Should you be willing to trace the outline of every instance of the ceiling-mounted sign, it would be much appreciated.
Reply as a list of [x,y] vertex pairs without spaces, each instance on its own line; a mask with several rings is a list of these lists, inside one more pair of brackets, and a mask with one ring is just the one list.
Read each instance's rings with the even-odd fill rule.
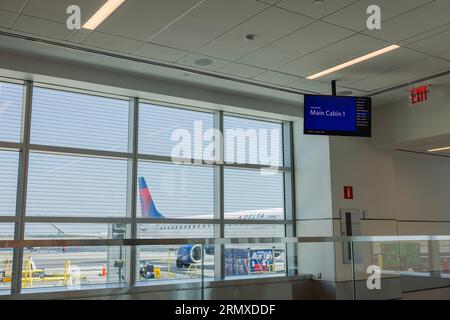
[[410,91],[410,101],[412,105],[423,103],[427,101],[428,101],[429,97],[430,87],[427,85],[423,86],[421,86],[416,88],[412,88]]
[[304,134],[319,135],[325,135],[363,137],[371,137],[371,98],[367,97],[329,96],[321,95],[304,95]]

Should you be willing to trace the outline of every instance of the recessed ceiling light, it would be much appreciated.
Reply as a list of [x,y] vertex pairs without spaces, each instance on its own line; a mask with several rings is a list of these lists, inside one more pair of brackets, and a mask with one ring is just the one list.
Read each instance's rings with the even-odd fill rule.
[[313,80],[329,74],[343,69],[362,62],[370,59],[397,49],[401,47],[398,45],[391,45],[389,46],[381,49],[365,55],[355,59],[349,61],[331,68],[312,75],[308,77],[306,79]]
[[212,64],[212,60],[207,58],[201,58],[196,60],[195,59],[195,64],[202,66],[212,65],[210,64]]
[[248,34],[244,36],[244,39],[247,41],[254,41],[256,38],[256,34]]
[[83,26],[84,29],[94,30],[107,18],[126,1],[124,0],[108,0],[104,5],[100,7],[100,8]]
[[432,149],[428,150],[428,152],[436,152],[441,151],[450,150],[450,147],[444,147],[440,148]]

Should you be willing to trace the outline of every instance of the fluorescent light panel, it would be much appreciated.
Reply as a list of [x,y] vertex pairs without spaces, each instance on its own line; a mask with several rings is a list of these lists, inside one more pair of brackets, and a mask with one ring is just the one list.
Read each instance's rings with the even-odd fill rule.
[[124,0],[108,0],[83,26],[83,28],[91,30],[94,30],[107,18],[121,5],[126,1]]
[[328,69],[307,77],[307,79],[312,80],[316,79],[329,74],[343,69],[362,62],[373,58],[378,56],[400,48],[400,46],[398,45],[391,45],[389,46],[373,52],[352,60]]
[[436,152],[441,151],[450,150],[450,147],[444,147],[440,148],[432,149],[428,150],[428,152]]

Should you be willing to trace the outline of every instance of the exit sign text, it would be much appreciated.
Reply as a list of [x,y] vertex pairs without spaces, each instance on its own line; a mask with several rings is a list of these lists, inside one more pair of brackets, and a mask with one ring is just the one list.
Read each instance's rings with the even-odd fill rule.
[[415,104],[422,103],[428,101],[429,93],[429,86],[423,86],[419,87],[411,89],[410,94],[411,104]]

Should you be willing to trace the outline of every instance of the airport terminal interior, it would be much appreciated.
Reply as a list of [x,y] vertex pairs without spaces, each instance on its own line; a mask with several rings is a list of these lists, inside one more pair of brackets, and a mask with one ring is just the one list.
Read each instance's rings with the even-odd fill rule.
[[0,0],[0,300],[26,299],[271,300],[371,300],[450,299],[450,0]]

